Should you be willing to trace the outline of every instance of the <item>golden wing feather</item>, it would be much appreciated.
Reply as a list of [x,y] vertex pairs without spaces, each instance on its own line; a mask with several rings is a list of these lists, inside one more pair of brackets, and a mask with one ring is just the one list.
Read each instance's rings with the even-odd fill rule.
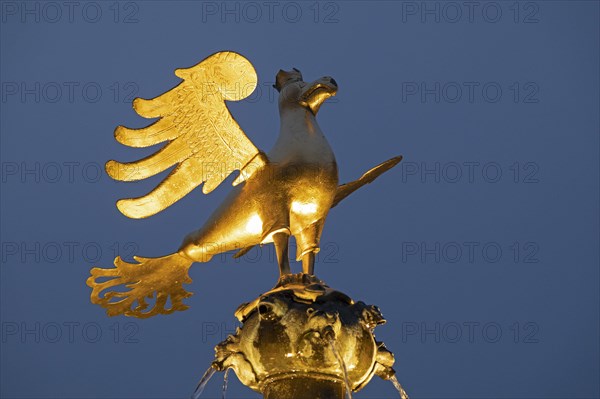
[[202,191],[206,194],[212,191],[235,170],[242,171],[234,184],[241,182],[267,162],[265,156],[246,136],[228,110],[225,101],[239,101],[252,93],[257,85],[257,74],[250,62],[242,56],[233,52],[218,52],[191,68],[175,70],[176,75],[184,81],[164,94],[149,100],[137,98],[132,105],[139,116],[161,119],[142,129],[130,129],[119,125],[115,131],[115,139],[125,145],[133,147],[146,147],[164,142],[168,142],[154,154],[134,162],[123,163],[112,160],[106,164],[107,173],[114,179],[124,181],[135,181],[153,176],[177,165],[156,188],[144,196],[119,200],[116,207],[129,218],[144,218],[158,213],[182,198],[199,185],[204,183]]

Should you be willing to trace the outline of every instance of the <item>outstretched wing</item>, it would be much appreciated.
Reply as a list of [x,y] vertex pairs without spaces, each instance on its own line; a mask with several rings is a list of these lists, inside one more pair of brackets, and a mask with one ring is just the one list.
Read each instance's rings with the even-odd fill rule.
[[182,198],[203,182],[202,191],[206,194],[212,191],[235,170],[241,170],[240,176],[235,180],[234,185],[246,179],[266,163],[266,156],[256,148],[243,132],[228,110],[225,101],[237,101],[245,98],[253,92],[257,84],[257,75],[251,63],[241,55],[233,52],[218,52],[191,68],[175,70],[175,74],[184,80],[178,86],[155,98],[148,100],[138,98],[133,101],[134,110],[145,118],[161,118],[151,125],[141,129],[130,129],[119,125],[115,131],[115,139],[121,143],[133,147],[147,147],[163,142],[167,142],[158,152],[135,162],[123,163],[112,160],[106,164],[106,171],[114,179],[124,181],[135,181],[155,175],[177,164],[168,176],[153,190],[144,196],[119,200],[116,207],[129,218],[144,218],[158,213]]
[[341,185],[338,188],[332,204],[331,208],[335,207],[339,202],[361,187],[372,182],[383,173],[389,170],[399,163],[402,159],[402,156],[397,156],[386,161],[364,173],[358,180]]

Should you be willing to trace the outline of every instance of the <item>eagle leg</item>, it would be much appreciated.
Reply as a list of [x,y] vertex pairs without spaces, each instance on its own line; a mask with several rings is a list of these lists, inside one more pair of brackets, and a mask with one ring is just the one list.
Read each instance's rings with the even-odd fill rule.
[[289,262],[288,248],[289,240],[289,234],[285,232],[279,232],[273,235],[273,240],[275,247],[279,268],[280,273],[280,277],[291,273]]

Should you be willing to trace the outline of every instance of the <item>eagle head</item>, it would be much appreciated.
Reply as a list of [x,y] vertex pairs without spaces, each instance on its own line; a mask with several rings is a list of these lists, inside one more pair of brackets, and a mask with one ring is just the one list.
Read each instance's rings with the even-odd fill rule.
[[298,69],[295,68],[291,71],[280,70],[276,76],[276,82],[273,86],[277,89],[280,94],[279,99],[279,105],[280,109],[300,106],[306,108],[316,115],[324,101],[337,93],[338,86],[336,80],[329,76],[324,76],[310,83],[304,82],[301,73]]

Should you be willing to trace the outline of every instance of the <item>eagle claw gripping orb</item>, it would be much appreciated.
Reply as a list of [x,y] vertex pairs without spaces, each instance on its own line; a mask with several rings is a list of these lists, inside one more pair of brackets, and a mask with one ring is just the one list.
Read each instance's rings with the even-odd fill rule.
[[[192,67],[174,71],[183,81],[176,87],[153,99],[135,99],[132,106],[140,116],[159,119],[145,128],[133,129],[120,126],[115,129],[116,141],[131,147],[145,147],[166,143],[156,153],[135,162],[124,163],[112,160],[106,164],[106,171],[114,179],[127,182],[145,179],[174,167],[156,188],[141,197],[118,200],[117,207],[127,217],[136,219],[149,217],[167,208],[201,185],[207,195],[235,171],[239,171],[230,194],[201,228],[187,235],[175,253],[158,258],[134,257],[134,264],[117,257],[111,269],[93,268],[86,283],[92,288],[91,301],[105,308],[109,316],[122,315],[143,318],[188,309],[183,300],[191,295],[182,285],[192,283],[187,271],[194,262],[208,262],[214,255],[235,250],[240,257],[256,245],[274,243],[280,276],[277,286],[252,302],[241,306],[236,313],[243,327],[216,347],[216,357],[212,367],[217,370],[233,369],[244,384],[270,398],[311,398],[342,397],[360,389],[375,375],[397,382],[392,367],[394,358],[384,345],[374,340],[373,329],[385,321],[377,308],[353,301],[347,296],[330,288],[314,276],[314,263],[323,226],[329,210],[357,189],[369,183],[401,161],[399,155],[371,169],[356,181],[339,185],[336,158],[315,118],[321,105],[338,91],[337,81],[327,75],[308,84],[297,69],[278,72],[274,86],[279,91],[280,135],[269,153],[261,152],[246,136],[228,110],[225,101],[238,101],[250,96],[257,84],[256,71],[248,60],[235,52],[218,52]],[[287,245],[292,235],[297,243],[296,259],[302,262],[303,274],[291,274]]]

